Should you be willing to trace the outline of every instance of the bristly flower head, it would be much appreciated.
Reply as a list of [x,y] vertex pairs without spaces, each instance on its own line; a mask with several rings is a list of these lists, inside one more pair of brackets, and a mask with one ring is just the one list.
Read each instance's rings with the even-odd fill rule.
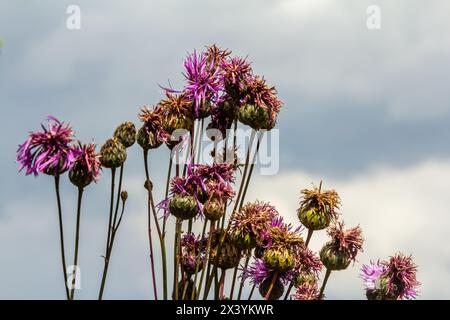
[[377,289],[377,286],[381,275],[386,272],[386,266],[378,261],[375,264],[371,261],[369,265],[363,265],[361,269],[361,278],[363,279],[365,288],[368,291],[372,291]]
[[294,299],[297,300],[318,300],[319,298],[319,291],[316,283],[310,283],[306,282],[297,287],[296,292],[294,295]]
[[296,273],[300,273],[313,274],[317,276],[320,272],[322,270],[323,266],[320,259],[314,252],[307,248],[305,248],[296,252],[295,257],[295,269]]
[[79,153],[77,149],[70,145],[73,140],[73,132],[71,127],[65,124],[54,117],[48,116],[48,126],[41,125],[43,131],[35,132],[31,132],[28,139],[24,143],[20,145],[17,151],[17,160],[21,165],[20,171],[26,167],[26,175],[33,174],[36,176],[40,173],[54,175],[61,174],[70,169]]
[[221,66],[223,78],[224,85],[228,95],[234,98],[236,97],[240,99],[239,95],[244,86],[245,81],[250,77],[252,73],[252,69],[249,62],[246,61],[246,59],[239,57],[234,57],[222,60]]
[[362,237],[362,231],[359,225],[353,228],[345,230],[343,222],[339,222],[331,226],[328,230],[328,234],[331,238],[331,244],[336,251],[341,252],[346,252],[349,256],[352,261],[355,261],[358,252],[362,250],[364,241]]
[[230,233],[235,241],[236,241],[239,247],[252,248],[256,246],[264,246],[264,236],[271,225],[272,220],[279,214],[274,207],[268,203],[257,201],[255,202],[244,205],[241,210],[234,213],[231,218],[230,223]]
[[363,279],[368,299],[376,299],[380,300],[387,299],[414,299],[417,295],[417,289],[420,284],[416,279],[417,267],[413,261],[411,256],[405,256],[402,252],[390,257],[389,261],[379,261],[376,263],[370,262],[370,265],[363,265],[362,269],[361,278]]
[[149,106],[145,106],[140,109],[139,119],[144,123],[142,128],[139,130],[137,140],[140,146],[145,149],[156,148],[169,139],[170,135],[165,131],[163,127],[162,110],[160,106],[156,106],[152,108],[147,107]]
[[301,231],[301,227],[294,228],[291,224],[287,224],[284,220],[282,216],[278,215],[272,219],[269,229],[264,234],[265,239],[266,247],[280,248],[282,247],[294,251],[296,251],[304,246],[304,241],[300,233]]
[[317,189],[317,187],[313,187],[313,189],[305,189],[301,190],[301,195],[302,197],[298,211],[298,216],[303,225],[311,230],[319,230],[324,229],[329,226],[330,223],[336,221],[338,214],[336,211],[340,205],[340,199],[338,194],[334,189],[330,190],[322,191],[322,181]]
[[[254,263],[241,271],[243,271],[242,276],[245,279],[250,279],[252,284],[259,285],[266,280],[271,279],[275,271],[268,266],[262,259],[255,259]],[[278,278],[284,284],[288,284],[292,279],[293,275],[291,271],[287,271],[289,272],[279,273]]]
[[242,123],[248,125],[254,129],[265,129],[270,130],[275,126],[278,115],[283,104],[283,102],[278,99],[275,87],[267,85],[266,81],[261,76],[251,76],[247,78],[244,89],[245,93],[240,105],[244,106],[240,108],[239,118]]
[[76,158],[74,163],[69,172],[69,177],[72,183],[76,186],[80,187],[84,187],[88,185],[92,182],[97,182],[101,174],[101,164],[99,158],[99,156],[96,152],[96,145],[91,143],[89,144],[84,144],[84,145],[79,142],[77,149],[79,154]]
[[200,236],[195,236],[195,234],[191,232],[184,235],[181,239],[181,248],[182,252],[181,257],[181,262],[184,271],[188,274],[192,274],[195,272],[197,264],[197,260],[200,259],[199,269],[202,264],[204,257],[205,259],[206,238],[200,239]]
[[417,266],[413,261],[411,256],[407,256],[401,253],[399,253],[389,258],[389,262],[384,262],[386,269],[385,273],[388,279],[387,289],[389,293],[396,295],[400,299],[407,298],[405,299],[414,298],[417,294],[417,287],[421,284],[416,280]]
[[208,64],[211,64],[216,66],[219,67],[224,59],[226,59],[231,53],[231,51],[227,49],[223,49],[218,46],[215,44],[206,47],[206,52],[204,53],[207,58]]
[[172,134],[174,130],[179,129],[185,129],[189,131],[191,130],[193,124],[192,105],[192,101],[186,93],[174,94],[176,93],[166,92],[166,99],[161,100],[158,105],[159,107],[158,112],[160,112],[162,123],[164,129],[168,134]]
[[195,118],[200,117],[200,108],[207,103],[215,104],[218,100],[219,94],[223,87],[220,71],[216,66],[216,61],[208,61],[208,56],[204,54],[198,54],[195,52],[187,57],[184,63],[185,71],[184,75],[188,83],[185,87],[185,91],[187,95],[194,103],[194,114]]

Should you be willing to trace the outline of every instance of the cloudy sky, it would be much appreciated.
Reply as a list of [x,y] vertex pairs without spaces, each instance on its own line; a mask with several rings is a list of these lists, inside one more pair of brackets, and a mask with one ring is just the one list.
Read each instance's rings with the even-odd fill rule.
[[[364,299],[362,285],[358,275],[361,264],[402,251],[413,256],[419,266],[419,279],[422,283],[420,299],[450,299],[450,250],[446,243],[449,228],[450,186],[450,90],[446,87],[450,80],[449,1],[327,0],[167,1],[107,1],[54,1],[0,0],[0,95],[2,164],[3,170],[0,188],[0,299],[64,298],[60,267],[56,209],[52,179],[44,176],[36,179],[18,174],[15,153],[18,144],[49,114],[70,122],[80,140],[102,144],[120,123],[127,120],[138,122],[136,116],[139,106],[156,103],[163,95],[157,84],[182,85],[182,61],[188,52],[215,43],[251,60],[255,71],[276,86],[285,105],[279,117],[280,149],[280,170],[276,176],[255,175],[247,200],[270,200],[292,223],[297,223],[295,212],[298,204],[299,190],[323,179],[325,187],[337,189],[343,201],[342,216],[349,226],[360,223],[367,243],[356,264],[346,271],[333,273],[326,291],[330,299]],[[129,204],[113,256],[105,298],[151,299],[142,161],[139,147],[130,150],[124,185],[130,194]],[[95,298],[98,291],[107,221],[109,172],[105,172],[103,180],[86,190],[82,221],[80,263],[82,271],[82,289],[76,294],[83,299]],[[71,258],[76,191],[65,179],[62,184],[68,253]],[[150,155],[157,199],[161,199],[168,152],[163,148]],[[81,30],[68,30],[66,9],[71,3],[81,7]],[[381,8],[381,30],[368,30],[366,7],[375,4]],[[312,246],[318,250],[327,239],[324,233],[313,236]]]

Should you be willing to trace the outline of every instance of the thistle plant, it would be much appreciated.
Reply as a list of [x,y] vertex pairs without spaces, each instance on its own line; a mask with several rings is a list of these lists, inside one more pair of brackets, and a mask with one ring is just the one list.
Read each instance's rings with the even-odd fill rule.
[[[276,89],[262,76],[255,73],[251,62],[215,45],[211,45],[202,50],[188,54],[182,65],[184,82],[180,90],[163,87],[163,97],[153,105],[140,108],[138,115],[141,124],[136,128],[133,122],[124,122],[116,128],[112,137],[105,142],[97,153],[95,144],[74,143],[72,127],[50,116],[41,131],[31,132],[28,138],[17,150],[17,161],[27,175],[44,173],[53,177],[57,199],[61,256],[67,299],[75,299],[75,289],[67,284],[67,272],[61,199],[59,187],[61,177],[67,171],[70,182],[78,189],[74,251],[74,266],[78,264],[82,200],[85,189],[99,178],[102,170],[111,172],[108,222],[102,274],[98,299],[103,299],[114,243],[128,202],[138,198],[124,190],[124,168],[137,141],[143,158],[142,184],[146,191],[146,233],[149,241],[150,279],[154,299],[194,300],[203,299],[241,299],[246,285],[250,288],[249,300],[258,294],[260,299],[320,300],[325,298],[324,292],[332,271],[344,270],[354,263],[364,244],[361,227],[345,228],[339,211],[342,199],[334,189],[323,190],[321,181],[319,186],[301,190],[298,212],[283,213],[297,216],[298,221],[294,224],[288,222],[272,203],[262,200],[246,199],[262,139],[266,132],[275,128],[279,114],[283,106]],[[388,259],[362,266],[362,275],[367,299],[410,299],[417,297],[419,284],[416,278],[417,267],[411,257],[398,253]],[[169,153],[166,183],[153,180],[152,172],[159,169],[149,158],[167,147]],[[308,247],[313,233],[326,231],[329,239],[318,253]],[[237,135],[239,127],[251,128],[249,145],[238,145]],[[211,157],[203,155],[202,141],[206,135],[212,142]],[[169,227],[173,227],[173,251],[165,250]],[[156,259],[155,234],[158,240],[161,260]],[[236,152],[244,149],[244,159],[238,159]],[[156,275],[156,265],[161,265],[162,277]],[[165,195],[155,200],[156,190]],[[174,283],[168,285],[170,271]],[[225,293],[227,280],[231,290]],[[75,274],[72,285],[80,278]],[[119,175],[116,187],[116,173],[119,168]]]
[[417,296],[418,292],[417,290],[420,285],[416,278],[417,268],[411,256],[407,256],[402,253],[398,253],[384,261],[370,262],[370,265],[363,265],[361,272],[361,277],[364,281],[367,299],[372,300],[394,300],[413,299]]

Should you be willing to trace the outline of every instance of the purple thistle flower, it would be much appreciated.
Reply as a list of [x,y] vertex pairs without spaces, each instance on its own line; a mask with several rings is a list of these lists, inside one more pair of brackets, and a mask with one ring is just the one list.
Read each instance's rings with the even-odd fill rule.
[[198,258],[200,258],[200,263],[203,261],[205,253],[207,238],[200,239],[200,236],[196,236],[195,234],[191,232],[184,235],[181,239],[181,248],[182,252],[181,257],[181,262],[183,266],[185,272],[190,273],[194,273],[195,271]]
[[415,298],[417,295],[417,287],[421,284],[416,280],[417,266],[413,261],[411,256],[407,256],[401,253],[399,253],[389,258],[389,262],[383,262],[383,265],[387,268],[384,274],[388,279],[388,283],[387,288],[389,293],[396,295],[400,299],[405,299]]
[[78,142],[78,146],[76,148],[77,152],[79,153],[74,162],[69,172],[69,177],[72,183],[77,186],[82,188],[88,185],[92,182],[97,182],[101,174],[101,163],[99,158],[99,154],[96,153],[96,144],[81,144],[81,142]]
[[[245,280],[250,278],[250,282],[256,285],[260,285],[264,280],[272,278],[275,271],[268,266],[262,259],[255,259],[252,265],[251,265],[246,268],[240,269],[243,271],[242,276]],[[292,270],[288,270],[290,271],[280,273],[278,271],[278,279],[285,285],[289,283],[292,280],[293,274]]]
[[31,132],[28,139],[24,143],[20,145],[17,151],[17,160],[21,165],[20,171],[26,168],[26,175],[33,174],[36,176],[40,173],[51,174],[49,175],[61,174],[70,169],[74,162],[80,151],[70,145],[73,139],[73,131],[71,127],[65,124],[54,117],[50,116],[47,118],[48,124],[47,128],[42,124],[42,131],[38,132]]
[[418,293],[417,289],[420,284],[416,278],[417,267],[413,261],[411,256],[405,256],[402,252],[390,257],[389,261],[377,261],[377,263],[370,262],[370,265],[363,265],[360,275],[364,282],[364,285],[368,298],[373,299],[411,299],[416,297]]
[[377,289],[377,282],[379,282],[379,280],[382,274],[386,272],[387,269],[386,266],[378,261],[375,264],[371,261],[369,265],[363,265],[361,269],[361,273],[360,277],[363,279],[365,288],[367,290],[373,290]]
[[184,63],[185,71],[184,75],[188,83],[185,87],[185,91],[190,99],[191,98],[194,102],[194,116],[199,118],[199,110],[202,104],[207,102],[216,103],[219,97],[219,93],[223,87],[222,78],[219,70],[216,66],[216,61],[208,61],[207,55],[203,54],[198,55],[194,49],[194,53],[187,57]]

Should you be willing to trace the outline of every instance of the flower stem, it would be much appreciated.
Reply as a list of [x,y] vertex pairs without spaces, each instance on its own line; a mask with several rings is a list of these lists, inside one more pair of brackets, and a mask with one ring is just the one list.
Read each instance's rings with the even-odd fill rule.
[[59,186],[60,178],[59,174],[58,173],[54,175],[55,189],[57,201],[58,211],[59,228],[60,240],[61,258],[62,260],[62,265],[66,295],[67,300],[70,300],[69,290],[67,284],[67,273],[65,256],[64,241],[63,219],[62,218],[62,208],[61,203]]
[[[199,293],[200,295],[200,292],[205,274],[208,278],[211,264],[209,262],[212,248],[211,247],[212,238],[212,234],[214,230],[214,223],[212,220],[210,223],[210,228],[208,240],[206,249],[205,254],[205,258],[203,262],[202,272],[199,285],[198,287]],[[205,284],[203,300],[207,300],[207,294],[206,290],[207,282],[206,280]]]
[[234,299],[233,298],[235,286],[235,284],[237,277],[238,270],[238,266],[237,265],[234,269],[232,281],[230,293],[230,300]]
[[[241,298],[242,293],[245,281],[244,277],[242,276],[240,284],[239,292],[238,295],[237,300],[240,300]],[[244,270],[246,269],[249,263],[251,256],[251,251],[249,251],[247,256],[246,259],[244,266]]]
[[101,283],[98,300],[102,300],[105,285],[107,272],[109,263],[110,249],[110,245],[112,226],[113,214],[114,200],[115,178],[115,168],[111,168],[111,189],[110,210],[108,228],[108,232],[106,245],[104,267]]
[[226,270],[222,268],[221,275],[219,283],[220,283],[220,287],[219,292],[220,290],[219,298],[220,300],[224,300],[224,285],[226,273]]
[[78,189],[77,216],[76,221],[76,232],[75,243],[74,258],[74,262],[73,264],[75,268],[75,271],[72,283],[71,295],[70,299],[74,301],[75,288],[77,272],[79,242],[80,221],[81,215],[81,205],[84,188],[80,187]]
[[327,269],[322,285],[320,291],[319,296],[319,300],[323,298],[324,294],[324,291],[329,278],[331,274],[331,270]]
[[314,231],[312,229],[308,229],[308,232],[307,237],[305,243],[305,244],[306,249],[308,246]]
[[249,295],[248,300],[251,300],[252,297],[255,289],[256,288],[256,284],[253,284],[252,288]]
[[267,300],[269,300],[271,294],[278,277],[278,274],[279,273],[275,272],[272,278],[272,280],[270,284],[269,288],[264,299]]
[[178,300],[178,284],[179,272],[180,256],[179,252],[180,244],[181,230],[182,220],[178,218],[177,219],[176,224],[176,228],[174,246],[174,271],[173,296],[173,300]]
[[[195,290],[197,283],[198,274],[200,265],[202,263],[201,258],[201,253],[203,249],[202,247],[203,243],[203,240],[205,235],[207,224],[208,221],[205,219],[203,228],[201,236],[201,240],[199,248],[199,252],[196,263],[196,267],[194,275],[194,280],[193,284],[194,289],[191,296],[191,300],[194,300],[195,298]],[[206,253],[208,249],[206,247],[204,259],[206,259]],[[201,287],[199,285],[199,291]]]
[[116,168],[111,168],[111,186],[110,209],[107,238],[106,246],[105,250],[107,254],[109,248],[111,236],[112,226],[114,202],[115,179]]
[[294,284],[294,283],[295,282],[291,281],[287,291],[284,297],[284,300],[287,300],[288,296],[289,296],[291,291],[292,291]]
[[[104,287],[109,267],[109,264],[111,257],[113,247],[115,238],[116,235],[122,219],[125,207],[125,200],[123,200],[122,203],[122,209],[120,217],[118,221],[111,227],[112,229],[111,233],[110,244],[107,251],[107,255],[105,259],[105,261],[102,279],[102,285],[101,290],[99,294],[99,300],[102,300]],[[114,220],[115,221],[116,221],[117,215],[115,215]]]
[[[153,205],[152,190],[152,184],[150,178],[148,163],[148,150],[144,150],[144,163],[146,179],[147,191],[148,196],[147,211],[148,234],[149,242],[150,258],[151,268],[151,272],[153,287],[154,296],[155,300],[158,300],[156,280],[154,260],[153,243],[152,237],[151,222],[152,208],[155,222],[157,228],[160,241],[161,251],[163,251],[164,244],[162,243],[164,242],[161,236],[161,232],[159,230],[159,226]],[[163,268],[163,278],[165,284],[166,282],[165,273]],[[166,285],[164,285],[164,291],[166,294]],[[163,267],[164,265],[164,258],[163,260]]]

